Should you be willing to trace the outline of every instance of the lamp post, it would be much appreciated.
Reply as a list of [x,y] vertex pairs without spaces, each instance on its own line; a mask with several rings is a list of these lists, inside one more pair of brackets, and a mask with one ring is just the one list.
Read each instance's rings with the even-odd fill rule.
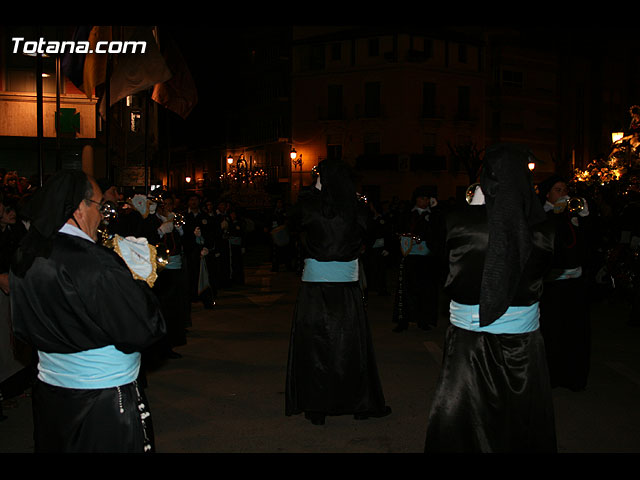
[[301,189],[302,185],[302,154],[298,154],[295,148],[292,146],[290,153],[291,162],[294,172],[297,167],[300,167],[299,180],[298,189],[297,187],[298,193]]

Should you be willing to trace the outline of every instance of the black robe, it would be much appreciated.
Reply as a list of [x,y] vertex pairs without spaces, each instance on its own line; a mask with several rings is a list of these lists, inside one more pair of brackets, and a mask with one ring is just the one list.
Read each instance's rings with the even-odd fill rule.
[[565,387],[575,391],[586,389],[590,367],[591,333],[587,271],[584,267],[581,276],[576,278],[558,279],[558,274],[564,270],[586,266],[587,244],[585,233],[587,218],[578,217],[576,224],[572,223],[571,216],[565,212],[556,214],[551,211],[546,214],[555,227],[555,251],[552,270],[546,277],[544,293],[541,300],[541,329],[544,339],[552,387]]
[[438,296],[442,276],[441,262],[444,231],[442,216],[437,207],[427,209],[421,213],[415,209],[403,216],[399,224],[399,235],[410,234],[425,242],[430,251],[429,255],[412,255],[403,253],[400,262],[393,314],[393,322],[398,324],[398,329],[407,329],[410,322],[416,323],[419,328],[428,329],[437,325],[439,300]]
[[[377,368],[370,330],[364,304],[363,293],[358,282],[305,282],[301,285],[296,304],[291,332],[286,381],[285,414],[290,415],[302,413],[319,413],[329,415],[376,413],[384,412],[386,406]],[[301,194],[298,202],[291,211],[292,229],[302,232],[302,239],[307,257],[324,262],[334,261],[345,262],[356,260],[363,244],[366,227],[367,209],[363,206],[354,223],[347,223],[341,215],[330,219],[321,216],[321,203],[319,190],[314,189]]]
[[[124,353],[140,352],[165,335],[165,324],[155,297],[145,283],[134,279],[123,261],[112,251],[79,237],[58,233],[53,238],[52,250],[48,258],[37,257],[24,277],[10,274],[12,320],[16,336],[43,352],[54,353],[73,353],[112,345]],[[108,451],[113,452],[143,451],[144,447],[154,444],[150,417],[141,423],[139,404],[146,404],[143,391],[139,391],[135,383],[107,389],[86,390],[56,387],[37,381],[33,394],[35,451],[48,452]],[[118,411],[119,401],[123,405],[124,413]]]
[[[555,421],[543,339],[539,329],[529,333],[509,334],[498,334],[470,331],[450,324],[446,333],[442,368],[430,410],[425,447],[426,452],[456,453],[503,452],[556,452]],[[488,230],[485,206],[468,206],[447,216],[447,231],[446,248],[450,267],[444,288],[454,302],[467,305],[479,305],[480,288],[488,242]],[[547,222],[536,226],[533,232],[533,248],[518,285],[512,306],[530,306],[539,301],[542,293],[544,275],[550,265],[553,253],[553,230]]]

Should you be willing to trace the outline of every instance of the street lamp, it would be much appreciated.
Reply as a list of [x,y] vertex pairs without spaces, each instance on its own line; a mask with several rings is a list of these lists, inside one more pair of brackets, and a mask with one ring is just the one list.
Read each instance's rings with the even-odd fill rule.
[[612,142],[614,144],[620,140],[624,137],[624,132],[614,132],[611,134]]
[[292,166],[293,164],[294,168],[299,167],[301,168],[302,164],[302,155],[301,153],[298,157],[297,151],[293,148],[292,148],[290,153],[290,157],[292,161]]
[[228,165],[232,165],[233,163],[233,158],[231,154],[229,154],[229,156],[227,158],[227,163]]

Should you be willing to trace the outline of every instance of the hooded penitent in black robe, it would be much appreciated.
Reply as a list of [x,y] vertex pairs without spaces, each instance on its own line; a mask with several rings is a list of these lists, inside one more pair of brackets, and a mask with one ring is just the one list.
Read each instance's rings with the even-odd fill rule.
[[[71,354],[111,346],[125,354],[140,352],[165,334],[165,326],[156,298],[144,282],[134,279],[126,265],[116,253],[83,237],[57,232],[75,212],[86,188],[86,174],[63,171],[52,178],[34,197],[30,206],[31,228],[21,244],[13,263],[10,276],[12,321],[16,336],[42,352],[53,354]],[[68,388],[43,382],[40,377],[33,389],[34,435],[36,452],[140,452],[153,450],[153,431],[144,394],[135,381],[110,388]],[[117,377],[117,364],[110,369]],[[100,365],[95,365],[96,371],[101,372]]]
[[[543,339],[540,332],[537,306],[542,293],[543,277],[550,265],[553,254],[553,232],[535,195],[527,168],[528,150],[512,145],[499,145],[486,152],[481,184],[487,204],[471,205],[449,214],[446,219],[446,248],[450,268],[444,288],[452,300],[451,324],[446,333],[442,369],[430,410],[425,447],[425,452],[473,453],[478,452],[556,452],[554,413]],[[511,330],[504,325],[505,313],[515,311],[529,311],[527,328]],[[474,312],[477,326],[453,323],[457,307]]]
[[[296,304],[291,332],[286,381],[285,415],[304,413],[313,421],[314,416],[353,414],[360,416],[379,416],[388,413],[378,373],[362,291],[358,281],[306,281],[304,275]],[[355,188],[346,185],[341,193],[339,183],[347,180],[347,174],[336,164],[325,161],[319,165],[322,190],[314,188],[300,194],[298,202],[291,211],[292,228],[300,232],[307,257],[319,262],[356,262],[364,239],[367,215],[366,206],[357,204]]]

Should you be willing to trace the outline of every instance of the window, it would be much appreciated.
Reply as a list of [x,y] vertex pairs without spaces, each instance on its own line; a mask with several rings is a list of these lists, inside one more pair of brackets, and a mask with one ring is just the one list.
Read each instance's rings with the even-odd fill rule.
[[341,119],[343,116],[343,92],[342,85],[330,85],[328,88],[328,119]]
[[376,155],[380,155],[380,139],[379,134],[375,133],[364,134],[364,155],[369,156]]
[[435,156],[436,150],[436,135],[432,133],[424,134],[423,147],[423,154],[431,156]]
[[502,73],[502,84],[505,86],[511,86],[521,88],[523,85],[523,73],[519,71],[503,70]]
[[309,64],[309,69],[312,71],[323,70],[325,67],[325,45],[324,44],[320,45],[312,45],[310,48],[308,60]]
[[470,87],[466,86],[458,86],[458,118],[464,119],[468,119],[470,115]]
[[433,56],[433,40],[429,38],[425,38],[424,41],[424,52],[425,58],[432,58]]
[[381,112],[380,111],[380,82],[366,82],[365,85],[365,117],[379,117]]
[[434,117],[436,114],[436,83],[426,82],[423,85],[423,100],[422,111],[423,117]]
[[380,52],[380,43],[378,38],[373,38],[368,40],[368,50],[369,56],[376,57],[374,56],[379,56]]
[[341,60],[342,56],[342,45],[339,43],[335,43],[331,45],[331,60],[333,61],[337,61]]
[[458,47],[458,61],[461,63],[467,63],[468,56],[467,51],[467,46],[462,44],[461,43]]
[[327,159],[337,160],[341,160],[342,158],[342,145],[327,145]]

